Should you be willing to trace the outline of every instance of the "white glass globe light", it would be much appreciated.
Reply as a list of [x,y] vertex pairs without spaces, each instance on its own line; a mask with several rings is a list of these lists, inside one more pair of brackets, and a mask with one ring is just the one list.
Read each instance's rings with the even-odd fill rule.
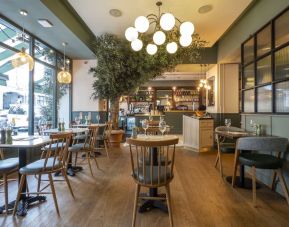
[[160,25],[163,30],[167,31],[171,30],[174,27],[175,23],[175,17],[170,13],[166,13],[162,15],[160,19]]
[[148,54],[153,55],[157,52],[157,46],[154,44],[148,44],[146,48]]
[[136,28],[132,27],[128,27],[130,28],[127,28],[125,32],[125,36],[128,41],[133,41],[138,38],[138,30],[137,32]]
[[188,47],[192,42],[192,37],[191,36],[187,36],[187,34],[185,37],[183,34],[180,38],[179,43],[180,41],[180,45],[184,47]]
[[190,22],[183,22],[180,26],[180,32],[182,36],[191,36],[194,32],[194,25]]
[[176,43],[175,42],[171,42],[167,44],[166,49],[168,53],[173,54],[177,51],[178,47]]
[[139,39],[137,39],[131,42],[131,46],[134,51],[140,51],[141,50],[143,46],[143,42]]
[[158,31],[154,33],[153,38],[154,43],[158,45],[162,45],[165,41],[166,40],[166,36],[164,32],[160,31]]
[[135,27],[138,32],[142,33],[146,32],[149,28],[149,20],[144,16],[140,16],[136,18],[135,23]]

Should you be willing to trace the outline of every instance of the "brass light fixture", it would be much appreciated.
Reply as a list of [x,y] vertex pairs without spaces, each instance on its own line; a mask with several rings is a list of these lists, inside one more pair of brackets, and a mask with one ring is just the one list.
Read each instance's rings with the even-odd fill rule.
[[57,78],[58,82],[64,84],[69,84],[71,83],[71,79],[72,77],[70,73],[68,72],[70,71],[66,71],[66,63],[65,48],[67,44],[68,43],[63,42],[62,44],[64,47],[64,57],[63,66],[62,70],[58,73]]
[[[16,68],[26,64],[28,64],[29,67],[29,71],[32,71],[34,67],[34,61],[32,57],[27,53],[26,54],[26,50],[23,46],[21,50],[19,53],[15,54],[15,56],[11,61],[11,65],[12,63],[13,68]],[[22,27],[23,30],[21,36],[23,44],[25,42],[25,38],[24,27]],[[27,16],[28,15],[27,11],[23,10],[20,10],[20,14],[23,16]]]
[[[192,36],[194,32],[194,26],[190,21],[182,22],[171,13],[161,13],[162,2],[158,1],[156,4],[158,8],[158,15],[154,14],[150,14],[146,16],[140,16],[136,18],[135,22],[134,27],[130,27],[126,29],[125,34],[126,39],[131,42],[131,46],[134,51],[140,51],[144,45],[142,39],[141,41],[142,34],[148,31],[154,31],[154,34],[152,36],[152,40],[146,46],[146,50],[148,54],[153,55],[157,52],[159,46],[165,44],[167,52],[171,54],[175,54],[178,48],[178,44],[183,47],[189,47],[193,41]],[[152,27],[150,30],[150,26]]]

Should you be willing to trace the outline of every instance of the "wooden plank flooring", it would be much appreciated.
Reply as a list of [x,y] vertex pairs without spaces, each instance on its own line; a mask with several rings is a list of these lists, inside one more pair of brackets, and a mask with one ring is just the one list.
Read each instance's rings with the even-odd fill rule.
[[[207,153],[199,154],[183,149],[178,149],[176,155],[175,178],[171,185],[174,224],[178,227],[227,226],[275,226],[289,226],[289,207],[283,197],[265,187],[257,191],[257,208],[252,207],[252,191],[237,189],[232,189],[228,183],[220,178],[218,170],[213,168],[216,153]],[[86,165],[84,171],[77,173],[77,177],[70,177],[71,182],[76,198],[74,202],[64,182],[59,182],[55,184],[61,217],[57,216],[53,202],[52,196],[48,195],[47,201],[30,209],[26,217],[16,217],[0,215],[0,226],[79,226],[83,227],[88,226],[106,227],[121,226],[126,227],[131,225],[135,186],[130,175],[130,160],[127,148],[111,150],[110,160],[103,154],[98,160],[101,171],[93,165],[95,176],[91,177],[89,170]],[[137,226],[148,227],[164,227],[169,226],[168,215],[156,210],[143,214],[137,213]],[[233,159],[231,155],[224,155],[224,175],[231,175]],[[9,184],[10,200],[14,199],[16,195],[17,185],[15,181],[14,183]],[[36,181],[32,176],[29,180],[30,190],[35,189]],[[0,202],[3,203],[3,195],[1,194]]]

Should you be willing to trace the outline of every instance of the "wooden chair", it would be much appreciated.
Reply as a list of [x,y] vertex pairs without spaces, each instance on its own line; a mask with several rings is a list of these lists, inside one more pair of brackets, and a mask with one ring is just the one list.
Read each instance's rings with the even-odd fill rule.
[[[219,165],[219,169],[221,177],[223,177],[222,157],[222,154],[234,154],[235,152],[235,141],[230,141],[226,140],[226,138],[219,136],[221,135],[216,134],[217,150],[217,156],[215,162],[215,168],[217,168],[218,163]],[[224,126],[220,126],[215,128],[215,132],[224,132],[228,131],[228,127]],[[240,128],[234,127],[229,127],[230,132],[244,132],[245,130]]]
[[[288,204],[289,204],[289,200],[288,189],[282,173],[282,160],[280,159],[281,153],[283,153],[287,150],[288,140],[287,138],[273,137],[246,137],[237,139],[236,148],[234,163],[234,169],[232,183],[233,188],[235,184],[235,182],[238,163],[244,165],[251,167],[252,180],[253,200],[253,205],[256,206],[256,168],[263,169],[273,169],[273,179],[271,188],[274,189],[276,179],[276,175],[278,176],[285,196]],[[263,153],[239,153],[243,150],[247,150],[261,152]],[[276,153],[276,156],[271,155],[271,153]]]
[[102,132],[102,134],[97,136],[97,140],[98,142],[103,141],[105,150],[108,158],[109,158],[108,147],[109,149],[110,144],[109,140],[112,128],[112,122],[110,121],[108,122],[107,122],[105,127],[104,128]]
[[[173,178],[173,174],[175,151],[175,146],[178,142],[178,138],[166,141],[156,141],[152,142],[135,140],[131,138],[127,138],[127,142],[130,147],[130,151],[132,172],[132,176],[136,184],[136,188],[134,205],[132,226],[135,226],[137,205],[138,199],[147,199],[148,197],[138,195],[141,187],[154,188],[165,187],[166,193],[166,198],[156,197],[149,197],[149,200],[166,200],[167,202],[170,221],[170,225],[173,226],[173,222],[171,204],[170,189],[169,185]],[[152,149],[157,148],[157,156],[153,157]]]
[[[4,159],[4,156],[2,148],[0,151],[0,176],[1,174],[3,176],[3,180],[0,180],[2,186],[3,185],[4,187],[5,213],[8,214],[8,208],[9,210],[8,203],[8,175],[9,175],[17,171],[18,170],[19,160],[18,158],[14,158]],[[12,180],[14,180],[13,178]]]
[[95,125],[90,125],[88,128],[89,130],[85,139],[84,143],[81,143],[73,144],[69,149],[70,152],[75,153],[76,156],[78,152],[83,152],[86,154],[85,156],[88,162],[91,174],[93,176],[92,168],[91,163],[91,159],[94,159],[95,162],[98,169],[99,169],[94,150],[98,132],[99,126]]
[[[69,157],[69,153],[68,148],[72,137],[72,133],[58,133],[56,134],[51,134],[50,139],[49,148],[45,154],[45,157],[39,160],[29,164],[19,170],[19,172],[21,175],[20,183],[18,191],[14,209],[13,214],[14,216],[16,214],[17,208],[24,183],[28,175],[37,175],[41,176],[44,175],[48,175],[49,181],[50,184],[46,186],[42,189],[38,186],[37,192],[27,192],[27,194],[52,194],[53,196],[55,206],[58,216],[59,214],[59,210],[53,181],[52,174],[56,172],[61,172],[68,186],[70,192],[73,198],[74,198],[73,190],[72,189],[68,178],[66,172],[66,168],[68,161]],[[42,192],[50,185],[51,189],[51,192]],[[52,148],[56,143],[57,149]],[[40,177],[38,180],[38,185],[41,179]]]

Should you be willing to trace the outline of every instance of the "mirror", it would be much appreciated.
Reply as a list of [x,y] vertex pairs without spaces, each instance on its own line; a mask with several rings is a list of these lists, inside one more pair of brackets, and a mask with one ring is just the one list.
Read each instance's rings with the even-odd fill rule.
[[208,90],[208,106],[215,106],[215,94],[214,96],[215,90],[215,76],[213,76],[207,79],[208,83],[208,84],[211,88],[212,89]]

